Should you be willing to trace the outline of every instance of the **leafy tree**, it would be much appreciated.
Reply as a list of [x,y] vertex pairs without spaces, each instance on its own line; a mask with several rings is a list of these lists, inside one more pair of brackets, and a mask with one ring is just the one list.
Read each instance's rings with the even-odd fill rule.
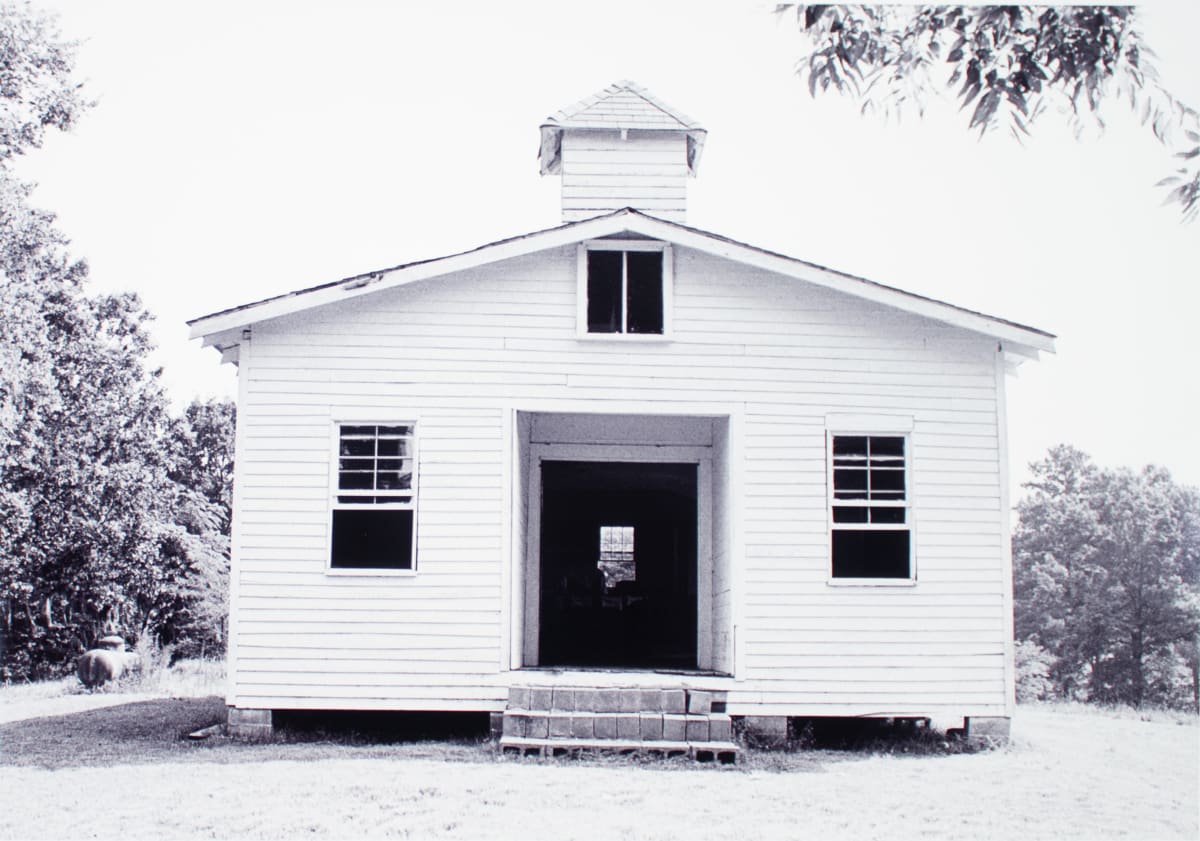
[[1033,641],[1055,656],[1050,672],[1058,693],[1070,698],[1076,694],[1083,664],[1097,661],[1108,647],[1110,630],[1102,615],[1107,572],[1100,562],[1097,547],[1101,538],[1101,523],[1090,501],[1099,481],[1099,472],[1083,452],[1068,446],[1052,447],[1046,459],[1030,466],[1034,477],[1025,485],[1033,492],[1017,506],[1019,520],[1014,539],[1014,589],[1014,620],[1017,639]]
[[194,499],[189,532],[196,544],[188,554],[194,560],[179,592],[188,606],[170,633],[180,655],[198,654],[202,656],[225,650],[229,600],[229,538],[232,510],[232,488],[236,407],[232,401],[214,400],[194,401],[172,422],[169,436],[172,456],[171,478],[180,486],[198,494],[203,504]]
[[1053,447],[1045,460],[1032,465],[1031,494],[1017,506],[1019,521],[1014,533],[1014,609],[1017,640],[1038,645],[1052,657],[1046,673],[1057,695],[1140,705],[1149,702],[1177,704],[1183,688],[1191,689],[1191,704],[1200,704],[1193,645],[1200,628],[1200,498],[1195,489],[1175,484],[1164,469],[1149,466],[1141,471],[1099,469],[1077,448]]
[[930,93],[942,87],[952,92],[963,110],[969,110],[968,128],[985,132],[1005,125],[1019,140],[1052,105],[1069,115],[1078,134],[1090,123],[1102,128],[1101,105],[1107,100],[1125,100],[1160,141],[1172,148],[1183,164],[1159,184],[1168,188],[1167,202],[1178,202],[1185,219],[1193,220],[1200,209],[1200,121],[1196,111],[1177,100],[1163,86],[1136,25],[1136,9],[1131,6],[988,6],[948,5],[890,6],[851,4],[778,4],[776,14],[792,14],[813,48],[799,61],[797,73],[806,79],[811,96],[831,89],[860,99],[863,112],[875,109],[886,115],[914,106],[923,115]]
[[11,160],[40,144],[47,128],[69,128],[87,105],[72,78],[73,46],[58,39],[52,20],[24,5],[0,4],[0,652],[6,677],[38,677],[66,672],[77,654],[103,634],[117,630],[132,639],[149,636],[174,642],[203,634],[223,644],[222,623],[202,631],[199,625],[212,619],[212,591],[220,589],[228,555],[228,498],[220,486],[227,471],[217,429],[232,413],[217,406],[199,408],[173,423],[158,374],[144,363],[151,346],[144,326],[149,318],[135,295],[89,295],[85,287],[87,265],[71,258],[51,214],[28,206],[30,187],[13,177]]

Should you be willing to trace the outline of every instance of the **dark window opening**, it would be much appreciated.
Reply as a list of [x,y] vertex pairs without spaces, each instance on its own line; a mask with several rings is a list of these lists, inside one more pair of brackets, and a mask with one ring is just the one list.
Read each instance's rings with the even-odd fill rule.
[[910,532],[906,530],[848,530],[838,529],[833,531],[833,578],[910,578]]
[[663,251],[613,251],[593,250],[587,252],[587,332],[595,333],[660,334],[664,333]]
[[627,269],[627,289],[626,296],[627,320],[627,332],[638,334],[661,334],[663,330],[663,289],[662,252],[630,252],[626,253]]
[[334,509],[332,516],[332,540],[331,567],[338,569],[391,569],[412,570],[413,511],[393,508],[373,509]]
[[588,272],[588,305],[587,309],[588,333],[612,333],[623,332],[622,290],[623,282],[623,251],[589,251],[587,256]]

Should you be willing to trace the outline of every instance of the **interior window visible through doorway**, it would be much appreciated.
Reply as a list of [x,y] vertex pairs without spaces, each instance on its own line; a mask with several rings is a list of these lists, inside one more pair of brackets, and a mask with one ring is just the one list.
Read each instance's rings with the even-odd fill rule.
[[603,575],[605,591],[611,592],[622,582],[636,580],[635,533],[634,526],[620,526],[604,525],[599,528],[600,551],[597,566]]

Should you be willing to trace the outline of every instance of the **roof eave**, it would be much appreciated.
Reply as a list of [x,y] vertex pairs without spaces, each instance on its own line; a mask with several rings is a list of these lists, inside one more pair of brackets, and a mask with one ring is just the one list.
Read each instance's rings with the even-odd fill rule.
[[1054,353],[1054,336],[1050,333],[840,272],[626,208],[597,217],[491,243],[472,250],[357,276],[200,317],[189,322],[191,338],[205,339],[205,344],[216,344],[226,338],[209,338],[243,329],[255,323],[312,308],[351,300],[374,292],[469,269],[497,261],[627,231],[676,243],[690,248],[893,307],[995,338],[1003,349],[1020,356],[1036,358],[1039,351]]

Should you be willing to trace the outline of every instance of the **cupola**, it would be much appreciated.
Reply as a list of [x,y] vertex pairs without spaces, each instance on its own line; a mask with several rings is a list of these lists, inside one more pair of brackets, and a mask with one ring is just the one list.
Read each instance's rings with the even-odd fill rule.
[[685,222],[687,178],[695,176],[707,132],[699,124],[631,81],[621,81],[552,115],[541,126],[540,173],[561,175],[562,222],[577,221],[628,207],[671,221]]

